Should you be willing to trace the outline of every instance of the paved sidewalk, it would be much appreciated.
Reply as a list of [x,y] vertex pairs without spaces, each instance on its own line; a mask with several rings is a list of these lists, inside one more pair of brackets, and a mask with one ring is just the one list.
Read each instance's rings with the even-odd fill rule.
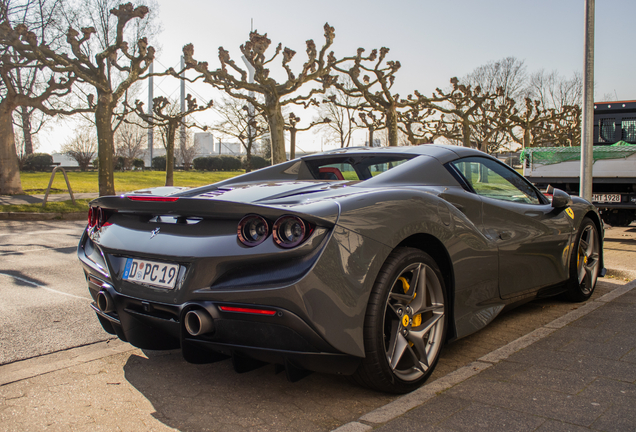
[[346,424],[335,430],[341,432],[378,430],[383,431],[559,431],[636,431],[636,293],[634,281],[612,292],[481,358],[477,361],[363,416],[358,421]]
[[[41,213],[37,212],[0,212],[0,220],[33,221],[60,220],[84,220],[86,217],[86,212],[75,212],[67,213],[45,212]],[[0,195],[0,205],[41,204],[44,200],[44,194],[38,194],[34,195]],[[66,201],[72,199],[68,192],[60,194],[48,194],[47,203],[58,201]],[[75,200],[82,199],[93,199],[98,197],[98,193],[74,193]]]
[[[34,195],[0,195],[0,205],[15,205],[41,203],[43,202],[45,194],[36,194]],[[66,193],[54,194],[49,194],[46,202],[59,201],[64,201],[72,199],[67,191]],[[98,193],[74,193],[74,199],[92,199],[98,197]]]

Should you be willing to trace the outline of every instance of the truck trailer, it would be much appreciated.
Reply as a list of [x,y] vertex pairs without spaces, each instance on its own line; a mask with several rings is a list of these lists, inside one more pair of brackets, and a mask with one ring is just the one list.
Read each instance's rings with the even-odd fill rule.
[[[594,104],[593,172],[592,201],[599,209],[604,222],[613,226],[626,226],[636,219],[636,101],[615,101],[613,102],[599,102]],[[572,195],[578,195],[580,188],[580,147],[544,147],[540,148],[525,148],[522,154],[524,176],[541,189],[547,190],[549,186],[563,190]]]

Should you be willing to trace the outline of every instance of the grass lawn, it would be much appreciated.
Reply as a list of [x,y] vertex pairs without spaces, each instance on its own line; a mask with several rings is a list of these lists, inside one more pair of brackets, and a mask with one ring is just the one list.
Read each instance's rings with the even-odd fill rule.
[[[122,193],[144,188],[161,186],[165,185],[165,172],[159,171],[127,171],[114,173],[115,188],[117,193]],[[174,173],[174,186],[197,187],[227,179],[244,173],[244,171],[222,172],[178,171]],[[67,172],[71,187],[74,193],[83,193],[98,192],[98,172]],[[26,194],[45,194],[52,173],[38,173],[21,173],[22,188]],[[62,172],[57,172],[51,188],[51,193],[66,193],[66,185]]]

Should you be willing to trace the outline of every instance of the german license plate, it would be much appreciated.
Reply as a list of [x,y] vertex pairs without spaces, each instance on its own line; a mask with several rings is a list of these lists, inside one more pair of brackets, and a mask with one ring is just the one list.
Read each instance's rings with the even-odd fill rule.
[[128,257],[123,275],[123,279],[133,283],[146,284],[163,288],[173,289],[175,285],[179,269],[179,265],[129,258]]
[[592,200],[593,202],[604,203],[620,203],[621,201],[621,195],[619,194],[593,194],[592,196]]

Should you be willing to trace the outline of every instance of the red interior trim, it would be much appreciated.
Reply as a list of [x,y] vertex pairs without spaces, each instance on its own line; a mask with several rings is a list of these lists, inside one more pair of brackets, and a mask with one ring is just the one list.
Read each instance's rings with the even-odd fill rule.
[[[344,180],[344,178],[341,172],[338,168],[332,167],[322,167],[318,169],[320,174],[326,173],[324,174],[332,174],[339,180]],[[323,179],[329,179],[329,177],[327,176],[320,176],[322,180]]]

